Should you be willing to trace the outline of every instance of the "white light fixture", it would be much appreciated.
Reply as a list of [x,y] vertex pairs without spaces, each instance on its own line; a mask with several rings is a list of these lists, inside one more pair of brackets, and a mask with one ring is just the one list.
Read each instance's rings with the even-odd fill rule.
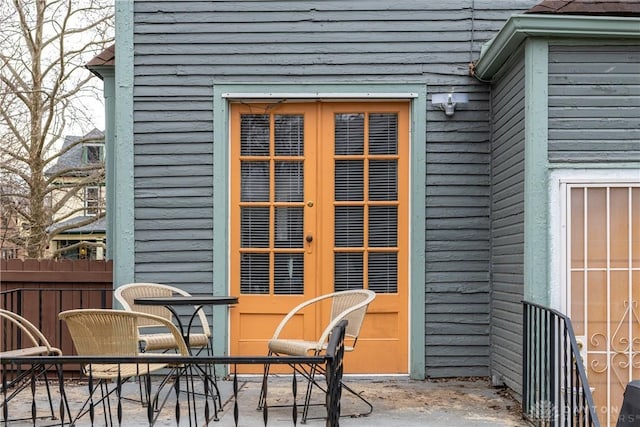
[[463,93],[451,93],[446,93],[432,94],[432,98],[431,102],[434,107],[438,107],[445,112],[445,115],[449,116],[453,116],[457,104],[464,104],[468,103],[468,95]]

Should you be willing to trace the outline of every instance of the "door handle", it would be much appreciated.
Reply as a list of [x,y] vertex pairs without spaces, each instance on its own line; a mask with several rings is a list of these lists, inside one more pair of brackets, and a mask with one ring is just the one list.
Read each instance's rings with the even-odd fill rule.
[[311,233],[307,233],[306,237],[305,235],[305,240],[307,243],[306,253],[311,254],[313,245],[312,244],[313,240],[313,236]]

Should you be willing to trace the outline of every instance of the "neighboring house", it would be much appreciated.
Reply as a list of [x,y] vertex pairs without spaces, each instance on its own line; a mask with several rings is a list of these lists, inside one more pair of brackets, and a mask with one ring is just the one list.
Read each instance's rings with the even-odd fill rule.
[[22,259],[25,254],[21,246],[16,243],[23,237],[23,229],[17,214],[11,209],[11,205],[8,202],[8,198],[0,197],[1,201],[0,206],[0,259]]
[[28,202],[24,198],[16,195],[22,194],[23,190],[20,184],[20,179],[13,175],[9,174],[3,174],[0,178],[0,259],[24,259],[26,252],[24,248],[24,242],[28,225],[20,215],[20,211],[24,208],[23,204]]
[[48,229],[56,232],[52,236],[49,252],[56,257],[71,259],[104,259],[104,250],[106,237],[105,218],[105,200],[106,196],[104,176],[101,172],[105,161],[105,152],[104,133],[96,129],[83,136],[66,136],[61,149],[62,153],[55,164],[44,173],[48,177],[58,175],[55,179],[55,185],[61,189],[52,191],[51,205],[62,203],[62,208],[55,210],[52,226]]
[[[487,376],[520,394],[522,383],[522,299],[547,305],[573,315],[589,361],[599,404],[615,401],[624,378],[639,377],[637,340],[640,285],[640,50],[640,2],[545,1],[512,0],[398,1],[346,1],[277,1],[261,2],[139,1],[118,3],[115,50],[94,59],[89,67],[104,78],[107,101],[107,141],[114,140],[111,167],[109,254],[114,258],[114,286],[136,281],[170,283],[193,293],[234,294],[241,300],[232,311],[214,311],[216,351],[235,354],[261,353],[278,320],[295,304],[320,293],[365,286],[377,292],[356,351],[346,360],[346,372],[405,374],[415,377]],[[313,313],[300,320],[310,334],[324,313]],[[605,371],[606,385],[598,368],[625,359],[625,368]],[[597,343],[616,339],[619,325],[628,339],[599,348]]]

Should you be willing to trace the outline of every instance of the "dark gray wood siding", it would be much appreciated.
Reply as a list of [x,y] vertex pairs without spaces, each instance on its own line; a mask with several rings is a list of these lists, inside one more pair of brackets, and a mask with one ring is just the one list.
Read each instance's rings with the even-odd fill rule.
[[227,143],[213,140],[212,84],[224,82],[277,82],[296,83],[351,82],[424,83],[430,93],[455,91],[469,93],[471,102],[449,119],[429,105],[427,116],[427,194],[425,202],[427,221],[426,328],[427,332],[426,363],[428,376],[488,375],[489,357],[489,86],[468,76],[468,64],[478,57],[479,47],[500,29],[509,16],[533,6],[538,0],[469,0],[433,1],[416,0],[238,1],[136,1],[134,9],[134,58],[135,218],[136,280],[169,282],[191,291],[212,288],[212,143]]
[[[470,94],[470,105],[458,109],[453,118],[446,117],[441,111],[430,109],[427,114],[426,247],[427,270],[426,275],[426,350],[427,373],[432,377],[459,375],[488,375],[489,353],[489,176],[489,94],[484,85],[465,86],[464,91]],[[448,92],[448,86],[429,87],[432,93]]]
[[640,161],[640,48],[638,44],[620,46],[619,42],[611,45],[565,46],[551,45],[549,49],[549,161],[554,162],[616,162]]
[[522,57],[494,86],[492,92],[493,118],[493,136],[491,186],[492,190],[491,215],[491,268],[492,282],[491,305],[491,374],[495,381],[503,382],[518,393],[521,389],[522,327],[522,304],[524,285],[524,144],[525,121],[524,61]]

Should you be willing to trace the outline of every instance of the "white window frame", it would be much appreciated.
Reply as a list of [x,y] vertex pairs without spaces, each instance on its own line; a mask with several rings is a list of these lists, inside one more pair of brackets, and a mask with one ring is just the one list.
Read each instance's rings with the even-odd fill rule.
[[[84,208],[86,216],[97,216],[102,210],[103,200],[102,202],[103,195],[101,186],[88,186],[84,188]],[[97,192],[97,195],[94,199],[89,197],[89,191],[96,188]],[[96,206],[90,206],[90,202],[95,202]]]
[[[90,164],[96,164],[102,162],[104,159],[105,148],[103,143],[87,143],[83,145],[83,159],[85,163]],[[99,151],[99,159],[95,161],[91,161],[89,157],[89,148],[97,148]]]

